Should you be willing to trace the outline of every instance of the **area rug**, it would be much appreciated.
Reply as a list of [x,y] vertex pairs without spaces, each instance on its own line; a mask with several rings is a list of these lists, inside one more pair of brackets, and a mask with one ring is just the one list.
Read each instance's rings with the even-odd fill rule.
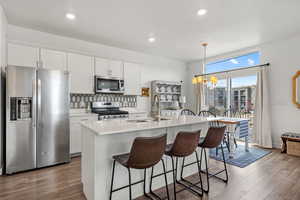
[[[271,151],[252,146],[249,147],[249,152],[245,152],[245,146],[241,144],[238,144],[238,146],[236,150],[234,158],[229,158],[229,154],[227,148],[224,147],[225,160],[227,164],[233,165],[238,167],[243,168],[251,164],[267,155],[271,153]],[[218,156],[216,156],[216,149],[211,149],[210,152],[210,158],[212,158],[219,161],[223,161],[221,149],[219,149],[218,154]]]

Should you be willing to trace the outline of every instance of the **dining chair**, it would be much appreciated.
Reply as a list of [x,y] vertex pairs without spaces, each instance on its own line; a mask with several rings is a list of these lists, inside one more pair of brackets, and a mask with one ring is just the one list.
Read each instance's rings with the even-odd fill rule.
[[[224,117],[233,118],[241,118],[241,113],[240,113],[237,111],[233,109],[230,109],[226,110],[223,114]],[[228,126],[227,129],[225,133],[225,140],[227,140],[228,145],[230,144],[230,140],[229,135],[230,131]],[[237,142],[235,138],[234,139],[234,143],[237,149]],[[236,132],[237,128],[237,126],[234,127],[234,132]],[[229,149],[228,149],[229,151],[231,150]]]
[[196,115],[192,110],[188,109],[183,109],[180,114],[181,115],[193,116],[197,116]]
[[[205,117],[216,117],[216,115],[210,111],[203,110],[199,112],[198,116]],[[209,123],[209,127],[215,127],[224,126],[224,124],[219,123],[221,122],[216,121],[212,121]],[[228,150],[229,151],[230,151],[229,144],[228,140],[227,142],[224,136],[223,142],[226,146]],[[220,147],[217,147],[216,150],[216,156],[218,156],[218,151]]]

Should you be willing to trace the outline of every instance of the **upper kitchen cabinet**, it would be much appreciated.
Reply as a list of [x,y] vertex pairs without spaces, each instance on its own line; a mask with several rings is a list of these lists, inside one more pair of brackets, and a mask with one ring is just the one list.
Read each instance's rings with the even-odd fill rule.
[[104,59],[102,58],[95,58],[95,75],[103,77],[114,78],[119,79],[123,79],[123,62],[121,61]]
[[39,56],[39,48],[32,47],[23,45],[19,45],[10,43],[8,43],[8,61],[7,59],[8,65],[22,66],[31,67],[36,67],[38,66]]
[[72,93],[89,94],[94,93],[93,83],[94,81],[94,75],[93,77],[94,72],[93,57],[89,56],[82,55],[70,53],[68,55],[68,69],[70,72],[70,77],[71,81],[70,92]]
[[114,60],[110,60],[109,65],[111,77],[116,78],[123,79],[123,70],[124,72],[123,62],[121,61]]
[[141,69],[139,64],[131,63],[124,63],[124,84],[125,90],[124,94],[127,95],[140,95],[141,93]]
[[59,51],[50,50],[48,49],[41,49],[41,60],[40,58],[42,68],[51,69],[63,70],[67,70],[67,53]]
[[108,77],[109,71],[109,61],[107,59],[99,58],[95,58],[95,75],[97,76]]

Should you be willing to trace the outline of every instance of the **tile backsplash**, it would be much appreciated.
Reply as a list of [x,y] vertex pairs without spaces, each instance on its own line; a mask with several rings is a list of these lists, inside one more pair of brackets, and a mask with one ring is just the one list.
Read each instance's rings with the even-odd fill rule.
[[131,95],[108,94],[77,94],[71,93],[70,96],[70,106],[72,109],[76,109],[83,108],[89,109],[90,107],[91,102],[99,101],[104,102],[118,102],[120,103],[120,107],[136,107],[137,105],[137,96]]

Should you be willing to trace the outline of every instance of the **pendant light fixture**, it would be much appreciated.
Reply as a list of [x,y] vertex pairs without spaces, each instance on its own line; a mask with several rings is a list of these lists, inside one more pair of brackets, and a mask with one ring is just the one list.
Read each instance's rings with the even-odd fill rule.
[[[211,88],[215,88],[218,82],[218,78],[216,76],[212,76],[209,78],[205,77],[207,76],[203,76],[199,75],[201,76],[196,76],[192,78],[192,84],[200,84],[207,85],[209,84]],[[202,61],[202,70],[205,71],[206,65],[207,48],[208,44],[206,43],[204,43],[202,44],[204,51],[203,51],[204,53]]]

